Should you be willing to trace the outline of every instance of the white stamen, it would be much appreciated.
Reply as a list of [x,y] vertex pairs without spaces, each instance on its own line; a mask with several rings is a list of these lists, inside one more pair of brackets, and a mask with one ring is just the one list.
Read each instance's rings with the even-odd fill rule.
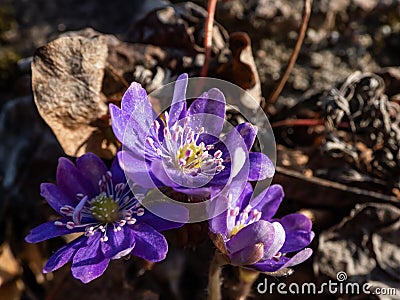
[[136,223],[136,219],[134,218],[129,218],[131,219],[127,220],[128,225],[132,225]]
[[136,215],[139,216],[143,216],[144,214],[144,209],[142,208],[138,208],[136,212]]
[[75,224],[73,222],[69,221],[66,223],[66,227],[69,229],[74,229],[75,228]]

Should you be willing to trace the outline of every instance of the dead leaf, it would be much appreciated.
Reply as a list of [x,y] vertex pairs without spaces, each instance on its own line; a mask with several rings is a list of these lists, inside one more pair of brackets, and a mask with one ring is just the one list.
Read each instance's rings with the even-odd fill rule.
[[259,78],[252,51],[250,38],[247,33],[241,32],[235,32],[230,35],[229,44],[229,48],[231,52],[231,56],[228,62],[221,64],[216,71],[216,75],[217,77],[237,85],[246,91],[251,97],[245,94],[240,101],[242,105],[251,110],[257,110],[262,100],[260,79]]
[[98,138],[92,138],[100,134],[103,129],[109,127],[108,119],[100,125],[94,123],[99,121],[101,117],[107,114],[107,107],[104,96],[101,92],[104,73],[108,50],[106,42],[102,36],[87,38],[81,36],[61,37],[38,49],[35,55],[32,65],[32,85],[36,104],[43,119],[49,124],[66,153],[72,156],[80,156],[89,150],[105,158],[112,158],[116,151],[116,146],[110,143],[103,144],[98,142]]
[[18,262],[12,253],[9,244],[6,242],[0,246],[0,287],[4,284],[18,276],[22,274],[22,270]]
[[386,204],[382,204],[366,203],[358,206],[339,224],[330,229],[325,231],[320,234],[318,251],[316,257],[314,265],[317,273],[336,279],[337,273],[341,271],[346,273],[349,281],[355,281],[361,283],[369,282],[373,288],[383,284],[393,287],[398,286],[398,279],[400,275],[400,255],[399,228],[400,209],[392,205]]

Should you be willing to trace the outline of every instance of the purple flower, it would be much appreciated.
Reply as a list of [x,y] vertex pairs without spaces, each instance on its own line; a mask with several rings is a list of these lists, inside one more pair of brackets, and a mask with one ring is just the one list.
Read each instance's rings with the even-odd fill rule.
[[[229,208],[225,212],[209,221],[212,239],[218,250],[227,255],[231,264],[265,272],[273,272],[302,263],[311,256],[313,250],[304,247],[308,246],[315,235],[311,230],[312,224],[307,217],[301,214],[290,214],[280,219],[272,219],[278,208],[284,195],[281,185],[273,185],[263,191],[256,197],[252,199],[253,190],[249,182],[242,191],[233,184],[226,196],[216,197],[213,201],[214,209],[222,209],[216,207],[221,205]],[[288,252],[292,254],[287,256]]]
[[123,151],[118,153],[121,166],[130,179],[145,187],[167,186],[188,194],[209,191],[211,187],[225,186],[242,169],[245,164],[249,164],[249,173],[245,180],[261,180],[272,176],[274,172],[274,166],[268,157],[261,153],[248,153],[255,140],[256,130],[250,123],[244,123],[239,125],[224,136],[220,138],[225,120],[225,98],[221,91],[215,88],[209,90],[193,101],[188,110],[186,102],[186,90],[188,82],[187,74],[182,74],[176,82],[172,102],[170,109],[161,116],[157,116],[153,110],[149,101],[145,90],[137,83],[132,83],[122,98],[121,108],[111,104],[110,109],[113,131],[123,146]]
[[[118,164],[115,159],[109,172],[102,160],[90,152],[80,157],[76,161],[76,166],[66,158],[60,158],[56,173],[57,185],[45,182],[41,186],[41,194],[52,208],[61,215],[60,219],[42,224],[32,230],[26,238],[27,242],[34,243],[70,233],[83,232],[81,236],[61,248],[50,257],[43,270],[46,273],[56,270],[72,260],[72,273],[74,277],[86,283],[102,275],[111,259],[117,259],[128,254],[132,254],[150,261],[159,261],[165,258],[168,248],[165,238],[158,231],[179,227],[183,224],[166,221],[143,209],[138,201],[133,195]],[[178,213],[187,214],[186,210],[178,209],[181,207],[174,207]]]

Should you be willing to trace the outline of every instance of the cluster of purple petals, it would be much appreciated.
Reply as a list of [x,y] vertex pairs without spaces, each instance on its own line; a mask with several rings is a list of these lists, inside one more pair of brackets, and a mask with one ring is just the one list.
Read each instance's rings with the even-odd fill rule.
[[[109,171],[102,160],[92,153],[88,153],[78,158],[75,165],[67,159],[60,157],[56,176],[57,184],[45,183],[41,184],[41,194],[52,208],[61,216],[58,220],[42,224],[32,230],[26,238],[26,242],[35,243],[55,237],[72,233],[82,233],[82,235],[61,248],[51,256],[44,268],[44,272],[51,272],[72,261],[71,271],[74,277],[86,283],[102,275],[111,260],[130,254],[155,262],[165,259],[168,248],[167,243],[163,235],[158,232],[182,226],[183,224],[171,222],[161,218],[144,209],[132,193],[118,162],[115,159]],[[185,215],[188,211],[178,206],[173,208],[177,213]]]
[[[282,186],[273,185],[254,198],[250,182],[272,177],[275,170],[272,162],[265,154],[250,151],[258,131],[249,123],[240,124],[222,136],[225,118],[225,96],[217,89],[212,89],[199,96],[187,109],[186,94],[188,79],[184,73],[177,79],[170,109],[161,115],[155,114],[145,90],[137,83],[132,83],[122,98],[121,107],[109,105],[113,130],[122,146],[109,171],[100,158],[90,152],[79,157],[74,165],[69,159],[60,158],[56,173],[57,184],[45,183],[41,184],[41,194],[52,208],[60,215],[60,219],[42,224],[32,230],[26,238],[27,242],[34,243],[72,233],[82,233],[79,237],[64,246],[53,254],[44,267],[44,272],[51,272],[70,262],[73,276],[85,283],[89,282],[103,274],[111,260],[130,254],[155,262],[164,259],[169,246],[161,232],[184,225],[160,218],[144,208],[132,192],[125,176],[142,189],[167,187],[188,195],[202,195],[211,199],[212,215],[208,223],[217,248],[229,258],[231,264],[264,272],[273,272],[301,263],[311,256],[312,250],[307,248],[314,236],[309,219],[302,214],[290,214],[280,219],[273,218],[283,198]],[[181,206],[164,203],[165,209],[182,216],[178,219],[188,219],[188,211]],[[244,186],[236,183],[243,171],[246,160],[249,166],[245,171]],[[244,155],[234,155],[238,151]]]
[[215,88],[204,93],[193,101],[187,109],[186,94],[188,79],[187,74],[182,74],[176,81],[172,102],[169,110],[159,116],[154,112],[145,90],[137,83],[132,83],[122,98],[121,108],[111,104],[110,109],[113,131],[123,146],[123,150],[118,153],[118,157],[127,176],[133,181],[145,187],[167,186],[187,194],[204,194],[209,192],[214,188],[227,185],[241,169],[246,161],[242,159],[235,159],[235,154],[240,150],[249,162],[247,180],[261,180],[272,176],[274,172],[273,164],[269,158],[262,153],[249,152],[254,142],[257,133],[255,127],[248,123],[244,123],[237,126],[225,135],[221,136],[225,120],[226,107],[225,98],[222,92]]
[[213,210],[222,205],[227,208],[223,213],[209,220],[210,229],[214,236],[213,240],[218,249],[229,257],[231,264],[263,272],[275,272],[301,263],[308,259],[312,253],[311,248],[306,248],[311,242],[314,237],[314,233],[311,229],[312,225],[311,220],[303,214],[296,213],[287,215],[279,219],[273,218],[284,196],[282,186],[274,184],[253,198],[253,187],[248,183],[243,190],[237,188],[233,184],[226,194],[215,196],[213,200]]

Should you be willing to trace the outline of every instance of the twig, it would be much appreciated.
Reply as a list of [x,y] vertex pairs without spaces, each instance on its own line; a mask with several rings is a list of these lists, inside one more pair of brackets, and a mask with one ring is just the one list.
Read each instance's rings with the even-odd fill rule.
[[286,69],[280,81],[275,89],[269,98],[264,104],[264,112],[268,104],[274,104],[284,87],[287,81],[296,61],[302,45],[305,35],[308,23],[310,17],[312,4],[312,0],[305,0],[305,4],[303,16],[303,20],[301,26],[298,38],[294,49],[290,58]]
[[129,88],[130,84],[126,81],[124,77],[119,74],[111,64],[107,64],[106,67],[106,69],[110,71],[113,75],[119,79],[121,83],[126,87],[124,88]]
[[208,3],[208,12],[206,20],[205,29],[204,43],[205,53],[205,59],[204,64],[201,70],[200,75],[202,77],[206,77],[208,73],[209,62],[211,54],[212,38],[214,19],[215,11],[217,0],[209,0]]
[[394,196],[387,195],[377,192],[366,190],[356,187],[352,187],[336,182],[329,180],[316,177],[306,177],[303,173],[285,168],[280,166],[276,166],[276,171],[278,173],[304,181],[308,182],[328,188],[331,188],[340,191],[346,192],[354,195],[355,196],[363,196],[372,198],[379,201],[379,202],[392,204],[399,205],[399,199]]
[[[285,119],[287,120],[278,121],[271,123],[271,127],[274,128],[289,126],[310,126],[308,127],[315,126],[320,126],[325,124],[325,120],[315,119]],[[337,128],[347,129],[350,128],[350,124],[347,122],[342,122],[338,124]]]
[[221,267],[226,264],[228,263],[226,258],[222,253],[217,250],[211,262],[209,270],[208,285],[208,300],[221,300]]
[[279,121],[271,123],[271,127],[274,128],[288,126],[313,126],[324,125],[324,121],[323,120],[315,119],[287,119],[285,120]]

